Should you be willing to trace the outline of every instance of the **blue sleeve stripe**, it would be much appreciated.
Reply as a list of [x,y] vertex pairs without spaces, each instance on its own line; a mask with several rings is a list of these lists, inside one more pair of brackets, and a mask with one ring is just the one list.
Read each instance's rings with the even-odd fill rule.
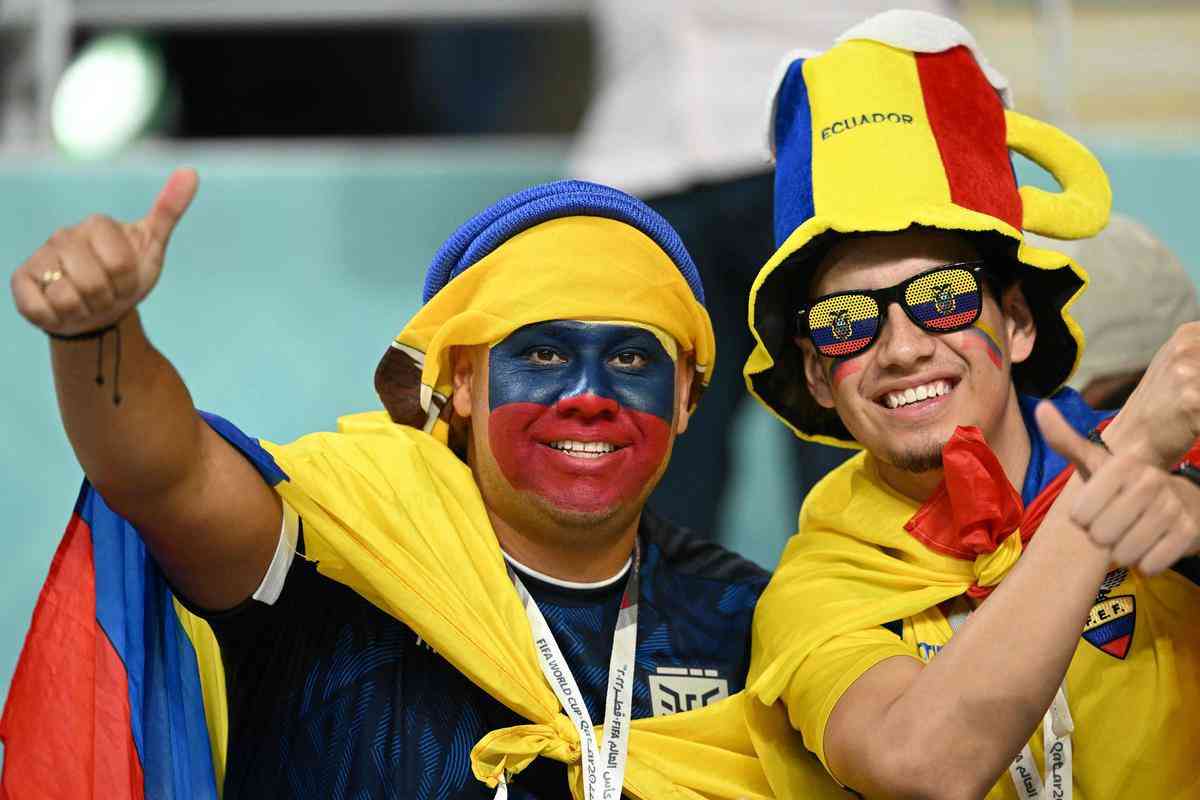
[[208,412],[200,411],[200,415],[211,428],[246,457],[269,485],[273,487],[279,483],[288,479],[286,474],[278,465],[271,454],[262,448],[258,440],[248,436],[226,419]]

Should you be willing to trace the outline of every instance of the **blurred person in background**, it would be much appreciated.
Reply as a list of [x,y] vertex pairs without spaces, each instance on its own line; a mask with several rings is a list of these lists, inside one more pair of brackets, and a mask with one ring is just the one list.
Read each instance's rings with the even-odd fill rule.
[[222,418],[196,411],[182,377],[143,332],[138,310],[158,281],[171,235],[197,190],[194,171],[174,173],[145,218],[129,225],[100,215],[56,232],[11,278],[17,310],[47,334],[63,425],[88,478],[39,603],[0,725],[6,748],[1,795],[99,798],[242,797],[542,798],[607,796],[665,797],[677,782],[715,798],[763,797],[762,776],[748,752],[739,706],[718,702],[741,689],[748,664],[750,615],[768,576],[759,567],[642,510],[712,370],[714,342],[696,269],[674,230],[644,204],[609,187],[579,182],[549,183],[504,199],[462,226],[437,253],[427,274],[422,307],[386,351],[375,377],[385,411],[342,417],[338,433],[316,433],[284,446],[249,437]]
[[[1087,281],[1081,264],[1023,239],[1026,230],[1060,239],[1094,236],[1108,219],[1112,194],[1103,168],[1085,148],[1058,129],[1012,110],[1006,83],[983,59],[971,34],[950,20],[898,10],[865,20],[823,53],[792,61],[779,86],[771,122],[776,155],[776,252],[762,269],[748,307],[757,345],[745,368],[753,392],[799,435],[863,450],[817,484],[804,503],[796,533],[756,610],[747,706],[751,728],[770,733],[786,726],[838,781],[868,797],[1027,798],[1198,796],[1193,729],[1200,710],[1200,584],[1180,566],[1200,550],[1200,488],[1193,479],[1200,454],[1200,325],[1185,325],[1170,337],[1119,414],[1092,410],[1066,383],[1084,342],[1068,311]],[[1011,152],[1021,153],[1055,177],[1061,192],[1017,186]],[[797,761],[774,741],[756,748],[772,781]]]
[[[591,9],[599,62],[597,87],[568,166],[570,175],[611,184],[644,198],[677,229],[695,259],[707,290],[707,306],[726,363],[742,363],[754,345],[745,324],[745,301],[758,268],[772,252],[771,214],[773,175],[761,133],[770,82],[785,52],[821,48],[857,20],[897,5],[883,0],[821,0],[814,2],[719,0],[594,0]],[[718,530],[732,467],[734,422],[747,394],[744,381],[735,368],[717,372],[707,389],[704,408],[692,422],[694,434],[679,441],[676,458],[649,502],[665,516],[706,536],[728,541],[733,532]],[[789,439],[788,456],[795,510],[813,484],[846,458],[844,450]],[[952,0],[911,0],[902,6],[950,15],[958,4]]]
[[1180,326],[1200,319],[1200,310],[1195,283],[1174,253],[1145,225],[1125,215],[1114,212],[1106,228],[1093,238],[1073,241],[1057,241],[1034,235],[1027,238],[1038,246],[1059,250],[1087,267],[1090,279],[1088,290],[1071,306],[1070,312],[1083,330],[1087,346],[1069,383],[1093,409],[1120,409],[1138,384],[1158,350],[1167,342]]

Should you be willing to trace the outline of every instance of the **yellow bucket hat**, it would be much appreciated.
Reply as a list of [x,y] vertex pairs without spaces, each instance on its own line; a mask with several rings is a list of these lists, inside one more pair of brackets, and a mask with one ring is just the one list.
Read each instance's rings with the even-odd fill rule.
[[[1044,396],[1055,392],[1073,372],[1083,348],[1083,334],[1066,310],[1087,283],[1087,274],[1068,256],[1025,243],[1024,229],[1062,240],[1093,236],[1106,225],[1112,194],[1103,168],[1087,149],[1057,128],[1011,110],[1007,83],[982,58],[972,36],[956,22],[924,12],[894,10],[871,18],[843,34],[828,52],[789,57],[773,99],[768,135],[776,161],[774,222],[778,249],[757,275],[749,300],[749,324],[757,345],[743,368],[749,391],[801,438],[846,447],[858,447],[834,412],[820,407],[806,389],[800,349],[794,344],[796,310],[805,299],[811,274],[830,240],[843,233],[900,231],[915,225],[971,233],[987,244],[994,270],[1009,270],[1020,280],[1037,324],[1038,340],[1032,356],[1012,369],[1018,390]],[[1009,151],[1021,153],[1049,172],[1063,188],[1058,193],[1017,185]]]

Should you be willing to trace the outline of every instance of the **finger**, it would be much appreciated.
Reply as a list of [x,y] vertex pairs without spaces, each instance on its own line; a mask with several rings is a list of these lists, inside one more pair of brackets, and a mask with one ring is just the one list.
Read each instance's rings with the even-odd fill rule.
[[[62,322],[81,321],[90,317],[92,313],[88,307],[82,295],[73,284],[69,276],[63,269],[63,276],[45,286],[43,294]],[[62,270],[61,261],[58,269]]]
[[1149,577],[1159,574],[1172,566],[1196,547],[1199,534],[1194,530],[1189,530],[1178,526],[1157,541],[1142,557],[1136,566],[1141,573]]
[[92,252],[105,271],[108,280],[117,298],[125,298],[135,294],[139,286],[137,266],[137,254],[123,227],[112,218],[97,216],[85,223],[85,233]]
[[146,217],[134,224],[147,248],[142,254],[156,264],[161,264],[170,238],[175,228],[189,206],[196,193],[198,186],[198,176],[194,169],[182,168],[174,171],[158,195]]
[[61,321],[44,295],[38,282],[28,269],[19,269],[14,274],[10,283],[17,309],[23,316],[35,325],[44,329],[56,327]]
[[[1109,519],[1113,506],[1121,496],[1128,493],[1134,488],[1129,479],[1130,465],[1128,460],[1110,457],[1088,479],[1080,489],[1071,507],[1070,514],[1072,521],[1088,530],[1090,535],[1094,533],[1094,526],[1100,522]],[[1131,518],[1120,517],[1127,525],[1135,516]],[[1148,491],[1157,491],[1158,487],[1153,485]]]
[[1112,550],[1112,559],[1118,566],[1134,566],[1168,533],[1169,526],[1159,513],[1147,512],[1125,531],[1125,535],[1116,543]]
[[1179,511],[1178,505],[1169,492],[1155,491],[1144,491],[1142,487],[1135,486],[1115,500],[1101,517],[1090,528],[1088,533],[1097,544],[1114,547],[1114,558],[1118,550],[1123,558],[1123,565],[1136,562],[1174,523]]
[[82,296],[86,305],[92,314],[102,314],[111,308],[115,299],[115,291],[103,266],[96,257],[89,244],[82,236],[75,235],[63,242],[59,248],[60,263],[66,276]]
[[1074,430],[1050,401],[1041,401],[1035,411],[1036,420],[1047,443],[1055,450],[1075,466],[1086,481],[1109,457],[1103,448],[1090,442]]

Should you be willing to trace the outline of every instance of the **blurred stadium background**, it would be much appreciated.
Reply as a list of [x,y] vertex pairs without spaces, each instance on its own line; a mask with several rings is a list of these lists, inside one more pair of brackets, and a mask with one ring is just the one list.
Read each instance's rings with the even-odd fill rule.
[[[191,164],[201,171],[201,194],[175,237],[161,285],[143,310],[151,336],[179,367],[201,407],[226,415],[251,432],[278,441],[332,425],[338,414],[375,407],[372,370],[390,339],[417,306],[423,270],[437,245],[468,216],[508,191],[562,175],[564,160],[594,84],[596,56],[584,0],[291,0],[6,0],[0,10],[0,261],[9,273],[55,229],[97,211],[131,219],[141,215],[173,165]],[[1193,0],[1122,2],[1115,0],[964,0],[959,13],[990,59],[1014,84],[1018,109],[1055,121],[1091,145],[1111,173],[1116,207],[1145,221],[1200,278],[1200,225],[1193,210],[1200,177],[1200,4]],[[43,335],[24,323],[6,301],[0,310],[3,398],[0,510],[8,556],[0,561],[0,697],[4,696],[36,596],[82,477],[58,422]],[[794,527],[795,499],[785,484],[780,427],[755,407],[730,422],[739,433],[738,474],[723,514],[726,542],[770,568]],[[1023,182],[1049,184],[1029,163],[1017,164]],[[728,358],[719,369],[741,369]]]

